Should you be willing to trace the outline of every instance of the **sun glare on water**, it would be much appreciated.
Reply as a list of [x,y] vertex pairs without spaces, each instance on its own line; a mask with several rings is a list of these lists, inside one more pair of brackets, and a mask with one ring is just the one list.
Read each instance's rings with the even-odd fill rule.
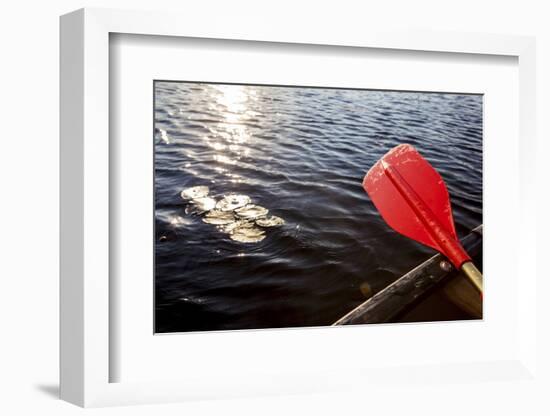
[[216,152],[213,157],[214,161],[224,167],[216,171],[221,172],[232,182],[242,182],[243,178],[229,170],[228,166],[237,164],[241,158],[251,156],[251,150],[249,146],[252,140],[252,136],[247,125],[247,121],[258,113],[251,109],[257,106],[257,97],[254,87],[235,85],[210,85],[212,99],[211,110],[221,116],[219,122],[210,127],[210,133],[205,139],[208,145]]

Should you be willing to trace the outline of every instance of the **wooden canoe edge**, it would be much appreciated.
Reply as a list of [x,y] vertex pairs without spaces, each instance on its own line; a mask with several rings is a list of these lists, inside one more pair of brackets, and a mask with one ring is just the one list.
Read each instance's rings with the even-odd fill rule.
[[[440,267],[440,262],[446,259],[440,254],[436,254],[410,271],[378,293],[358,306],[336,321],[333,325],[384,323],[389,321],[402,312],[420,297],[428,293],[440,283],[454,274],[456,270],[446,271]],[[479,225],[460,241],[468,253],[473,257],[481,251],[482,245],[482,239],[483,225]]]

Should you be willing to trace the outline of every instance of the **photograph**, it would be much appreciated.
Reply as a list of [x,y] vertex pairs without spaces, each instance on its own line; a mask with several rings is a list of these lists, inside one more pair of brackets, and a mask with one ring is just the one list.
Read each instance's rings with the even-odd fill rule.
[[483,318],[482,243],[483,205],[483,95],[457,92],[403,91],[287,85],[263,85],[157,80],[153,81],[154,208],[154,330],[156,334],[390,323],[479,320]]

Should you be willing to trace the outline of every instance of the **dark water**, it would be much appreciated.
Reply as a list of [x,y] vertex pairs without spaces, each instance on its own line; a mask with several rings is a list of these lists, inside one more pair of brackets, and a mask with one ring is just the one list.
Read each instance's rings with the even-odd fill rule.
[[[397,234],[384,223],[361,186],[363,175],[387,150],[403,142],[412,144],[434,165],[448,185],[458,233],[462,236],[482,222],[482,96],[470,95],[276,87],[242,86],[155,82],[156,260],[156,332],[265,328],[328,325],[365,300],[365,283],[376,293],[432,254],[431,250]],[[186,203],[178,195],[183,188],[206,184],[216,198],[229,193],[245,194],[287,222],[284,226],[268,230],[267,237],[259,243],[240,243],[232,240],[196,215],[185,214]],[[438,311],[434,310],[432,319],[438,319]]]

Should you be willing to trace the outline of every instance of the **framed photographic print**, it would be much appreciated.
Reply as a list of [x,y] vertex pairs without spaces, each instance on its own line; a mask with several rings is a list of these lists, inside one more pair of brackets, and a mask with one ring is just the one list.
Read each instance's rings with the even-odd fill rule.
[[[163,402],[205,398],[370,389],[399,378],[403,384],[526,380],[532,377],[536,344],[533,295],[536,272],[528,258],[533,219],[519,214],[532,203],[528,175],[533,166],[534,42],[531,38],[466,34],[384,33],[375,30],[328,35],[320,26],[304,35],[298,28],[282,31],[274,26],[243,25],[237,34],[229,22],[212,25],[170,14],[87,9],[61,17],[61,209],[61,396],[82,406]],[[498,231],[511,217],[519,220],[511,244],[504,244]],[[516,290],[520,267],[524,278],[533,283]],[[496,260],[506,255],[507,265]]]
[[[458,234],[476,236],[468,254],[481,258],[481,233],[471,232],[482,223],[482,94],[452,94],[311,87],[221,84],[156,80],[154,84],[155,133],[155,333],[220,330],[324,326],[336,321],[376,293],[380,292],[429,257],[431,252],[414,241],[391,232],[361,185],[366,168],[374,165],[389,149],[415,145],[439,167],[453,198]],[[400,287],[399,304],[386,295],[377,301],[389,314],[362,313],[361,323],[431,320],[452,320],[481,318],[481,299],[474,287],[464,283],[464,304],[459,296],[443,297],[463,281],[458,275],[451,288],[424,299],[408,311],[404,303],[418,300],[420,292]],[[442,203],[441,211],[450,212],[445,188],[439,188],[441,176],[419,177],[426,162],[410,163],[414,149],[400,155],[405,163],[401,170],[413,166],[407,184],[416,181],[416,193],[426,192],[425,201],[440,190],[442,201],[430,202],[430,210],[437,210],[436,203]],[[406,211],[408,204],[405,200],[395,219],[398,228],[417,224],[415,215]],[[378,206],[388,216],[400,201],[400,195],[390,195],[393,188],[380,190],[378,181],[373,185],[388,198],[390,207]],[[424,292],[431,286],[420,277],[412,279],[411,286]],[[449,232],[456,232],[453,217],[447,219]]]

